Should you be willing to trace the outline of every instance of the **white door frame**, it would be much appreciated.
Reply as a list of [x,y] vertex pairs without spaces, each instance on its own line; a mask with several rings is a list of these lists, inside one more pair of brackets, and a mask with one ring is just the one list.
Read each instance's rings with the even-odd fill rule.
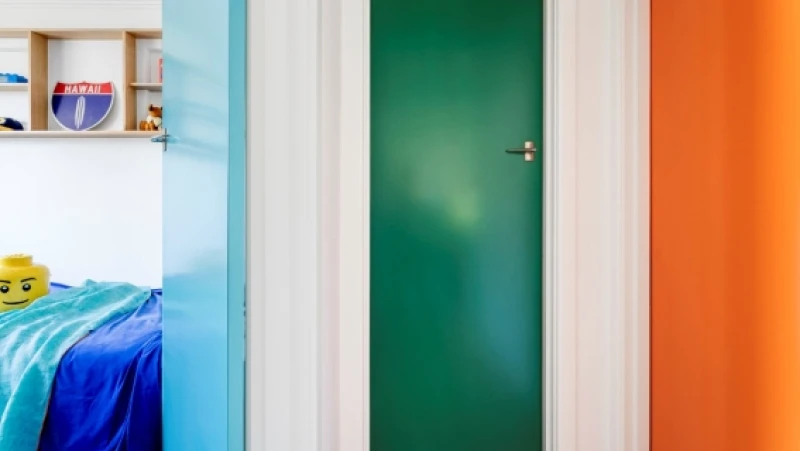
[[[250,111],[248,354],[248,445],[252,451],[369,451],[369,0],[251,0],[249,5]],[[545,199],[545,336],[546,450],[551,451],[645,451],[649,443],[649,0],[546,0]]]

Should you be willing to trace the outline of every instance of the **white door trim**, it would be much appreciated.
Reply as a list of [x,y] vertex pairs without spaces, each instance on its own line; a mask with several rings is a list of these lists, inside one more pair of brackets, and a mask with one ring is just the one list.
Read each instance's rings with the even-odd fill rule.
[[[369,451],[369,0],[250,0],[250,127],[250,243],[248,311],[248,437],[251,450],[278,449],[289,451]],[[643,451],[649,448],[649,0],[546,0],[546,136],[543,150],[546,161],[545,287],[547,451]]]
[[320,439],[321,356],[319,344],[321,339],[321,295],[324,291],[320,268],[329,266],[321,263],[319,247],[322,236],[319,208],[324,202],[318,190],[323,151],[320,147],[319,35],[318,0],[248,0],[248,245],[247,316],[247,449],[257,451],[308,451],[317,449]]

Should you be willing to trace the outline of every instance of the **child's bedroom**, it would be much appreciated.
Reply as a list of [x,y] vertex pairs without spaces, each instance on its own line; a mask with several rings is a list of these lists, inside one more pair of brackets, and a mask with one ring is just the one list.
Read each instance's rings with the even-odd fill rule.
[[[72,28],[64,22],[64,30],[0,29],[0,164],[4,169],[0,182],[5,220],[0,221],[0,372],[0,450],[34,450],[41,450],[160,449],[161,436],[162,276],[161,146],[146,139],[158,131],[128,130],[128,121],[145,116],[150,104],[161,106],[160,29],[145,36]],[[142,90],[129,84],[142,83]]]
[[[187,15],[187,0],[175,0],[163,6],[161,0],[88,2],[35,0],[0,4],[0,245],[0,451],[60,451],[224,449],[244,439],[228,432],[229,427],[243,428],[243,419],[228,410],[243,410],[243,364],[229,370],[229,360],[243,356],[243,289],[230,294],[229,283],[244,285],[244,133],[229,130],[228,116],[244,124],[244,107],[228,76],[228,15],[204,9]],[[172,27],[193,21],[211,30],[225,22],[219,33],[185,32],[172,41],[162,39],[162,16],[171,16]],[[228,319],[230,306],[235,303],[239,317]],[[170,304],[163,304],[162,289],[170,294]],[[238,376],[241,384],[228,382]]]

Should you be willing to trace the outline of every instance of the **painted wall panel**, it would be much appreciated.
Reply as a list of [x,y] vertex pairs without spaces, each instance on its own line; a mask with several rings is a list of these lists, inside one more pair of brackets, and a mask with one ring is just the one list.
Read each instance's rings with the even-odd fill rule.
[[652,450],[717,451],[758,450],[781,451],[800,450],[800,336],[800,120],[800,42],[796,31],[800,26],[800,3],[792,0],[759,1],[755,0],[652,0],[652,319]]

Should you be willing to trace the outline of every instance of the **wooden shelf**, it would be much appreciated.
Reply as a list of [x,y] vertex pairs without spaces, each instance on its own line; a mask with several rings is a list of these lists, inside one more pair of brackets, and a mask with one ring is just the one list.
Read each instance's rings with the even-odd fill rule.
[[28,138],[133,138],[148,139],[159,134],[159,132],[147,131],[21,131],[19,132],[0,132],[0,139],[5,138],[11,139]]
[[[0,84],[0,92],[7,92],[11,91],[28,92],[30,116],[28,122],[30,132],[1,132],[0,138],[132,138],[153,136],[152,132],[138,132],[138,126],[141,112],[137,107],[137,93],[144,91],[162,91],[162,83],[137,83],[137,68],[137,40],[157,40],[162,38],[162,31],[158,29],[0,29],[0,38],[19,38],[28,40],[28,84]],[[123,118],[122,131],[109,132],[91,131],[87,132],[55,131],[48,130],[50,119],[50,47],[48,43],[53,40],[115,40],[121,42],[123,55],[122,83],[116,85],[120,92],[121,100],[118,104]]]
[[29,94],[30,108],[30,129],[43,131],[48,129],[49,95],[49,40],[45,35],[35,32],[29,31],[28,37],[29,72],[28,77],[30,88]]
[[24,39],[28,37],[29,30],[17,29],[0,29],[0,38],[15,38]]
[[137,93],[141,91],[161,91],[162,87],[161,83],[142,83],[136,82],[137,78],[137,66],[136,43],[138,39],[142,39],[143,35],[139,32],[129,30],[124,32],[122,35],[124,69],[123,73],[124,125],[125,130],[137,130],[139,122],[141,118],[137,116]]
[[24,92],[28,90],[28,83],[0,83],[0,92]]
[[137,90],[154,91],[162,91],[162,83],[131,83],[130,85],[133,89]]

